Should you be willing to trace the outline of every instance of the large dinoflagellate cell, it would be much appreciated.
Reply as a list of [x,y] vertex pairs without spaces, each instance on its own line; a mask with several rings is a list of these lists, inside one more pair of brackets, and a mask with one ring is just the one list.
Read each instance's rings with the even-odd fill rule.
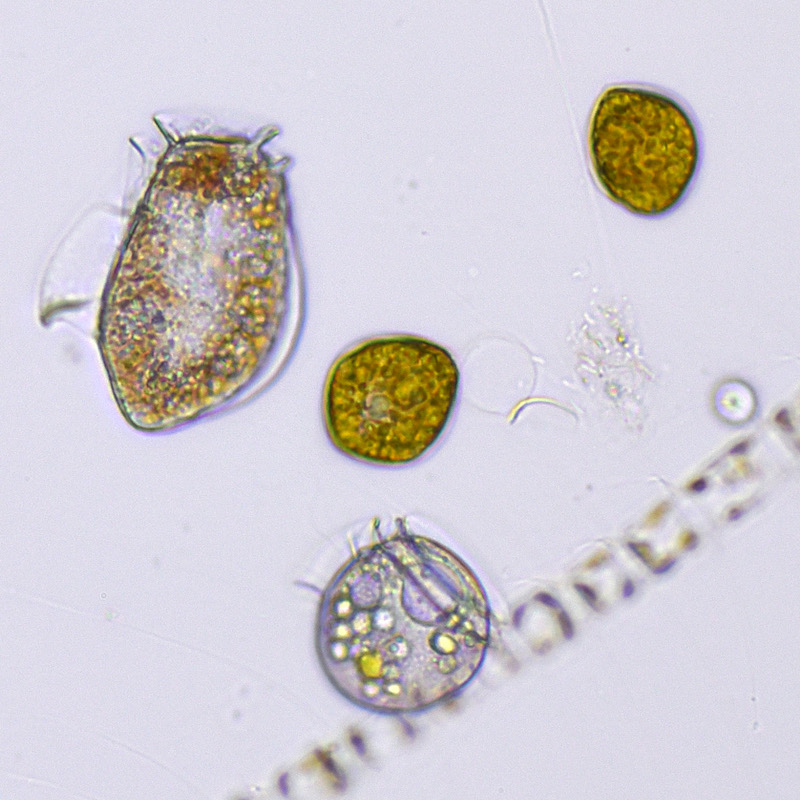
[[324,394],[324,407],[328,433],[334,444],[347,454],[367,460],[386,463],[403,463],[417,458],[435,441],[447,421],[457,391],[458,371],[453,359],[445,349],[425,339],[406,335],[380,337],[361,342],[337,359],[329,371]]
[[358,550],[352,559],[342,566],[325,588],[319,607],[317,647],[324,670],[337,689],[354,702],[378,711],[398,712],[419,710],[450,696],[463,687],[481,667],[490,635],[490,609],[483,586],[469,567],[449,549],[434,540],[409,532],[400,520],[395,532],[386,539],[379,538]]
[[[250,395],[267,384],[277,373],[290,353],[300,320],[300,273],[294,255],[284,172],[288,159],[273,157],[263,148],[279,131],[265,128],[252,136],[196,131],[180,134],[156,119],[167,144],[155,158],[149,178],[126,223],[99,300],[94,331],[113,394],[124,417],[136,428],[152,431],[169,428]],[[70,306],[70,297],[59,297],[48,286],[40,310],[43,323]],[[134,143],[147,162],[145,149]]]
[[591,117],[589,136],[590,152],[597,180],[610,197],[635,212],[647,214],[661,213],[671,207],[684,192],[695,170],[698,148],[694,130],[687,114],[672,100],[655,92],[635,87],[618,86],[607,89],[598,99]]

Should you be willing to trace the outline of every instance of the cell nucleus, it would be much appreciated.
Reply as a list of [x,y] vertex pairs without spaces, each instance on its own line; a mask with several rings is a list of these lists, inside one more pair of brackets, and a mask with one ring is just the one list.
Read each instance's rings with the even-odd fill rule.
[[646,214],[660,213],[671,207],[685,190],[695,169],[698,149],[695,133],[688,116],[673,100],[652,91],[634,87],[619,86],[607,89],[599,98],[592,113],[589,132],[589,148],[597,180],[610,197],[635,212]]
[[421,455],[435,440],[443,428],[451,411],[458,384],[458,370],[451,355],[440,346],[421,338],[404,335],[381,337],[362,342],[337,359],[329,371],[324,394],[324,409],[329,436],[336,446],[349,455],[368,460],[387,463],[407,462]]
[[490,632],[490,608],[484,588],[469,567],[455,554],[440,543],[409,531],[400,519],[393,535],[382,539],[376,529],[376,540],[358,550],[336,573],[323,592],[319,608],[317,648],[324,670],[337,689],[354,702],[378,711],[399,712],[420,710],[459,691],[482,666]]
[[[128,218],[99,299],[94,331],[113,394],[125,419],[136,428],[151,431],[166,429],[256,393],[275,377],[291,352],[301,317],[300,271],[294,254],[284,171],[289,159],[273,157],[262,148],[279,133],[276,128],[263,129],[252,136],[210,132],[202,128],[179,134],[158,119],[154,120],[167,143],[155,157],[148,181]],[[79,303],[53,294],[54,276],[48,275],[43,285],[40,313],[43,322]],[[135,149],[147,160],[145,149],[132,139]]]

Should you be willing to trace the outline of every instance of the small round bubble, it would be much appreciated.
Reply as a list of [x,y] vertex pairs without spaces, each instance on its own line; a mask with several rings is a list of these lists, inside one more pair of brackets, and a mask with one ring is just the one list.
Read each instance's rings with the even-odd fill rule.
[[713,408],[719,419],[728,424],[736,426],[747,424],[757,413],[758,403],[755,391],[749,383],[739,378],[722,380],[715,388],[713,394]]

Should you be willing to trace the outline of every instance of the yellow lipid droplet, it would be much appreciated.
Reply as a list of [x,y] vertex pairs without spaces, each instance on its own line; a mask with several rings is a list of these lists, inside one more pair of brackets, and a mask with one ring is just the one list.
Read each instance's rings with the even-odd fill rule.
[[353,608],[352,601],[348,598],[344,597],[336,601],[334,605],[334,610],[337,617],[346,618],[352,614]]
[[454,637],[445,632],[437,631],[430,637],[430,644],[433,650],[443,655],[450,655],[456,652],[458,648],[458,643]]
[[376,679],[381,677],[383,673],[383,660],[380,652],[366,650],[359,654],[356,659],[356,665],[359,672],[364,678],[371,679]]

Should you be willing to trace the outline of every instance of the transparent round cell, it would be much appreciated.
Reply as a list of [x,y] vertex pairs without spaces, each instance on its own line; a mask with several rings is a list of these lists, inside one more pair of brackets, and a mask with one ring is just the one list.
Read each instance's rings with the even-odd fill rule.
[[372,540],[354,552],[329,581],[321,595],[316,634],[316,646],[323,669],[334,686],[349,700],[380,713],[419,711],[458,693],[482,667],[490,635],[490,608],[485,589],[471,568],[448,547],[409,528],[404,520],[398,519],[392,534],[383,538],[375,520]]
[[751,384],[740,378],[726,378],[718,383],[714,388],[712,395],[712,407],[716,415],[721,421],[734,426],[744,425],[754,418],[758,409],[758,402],[756,393]]
[[521,400],[531,395],[536,385],[538,360],[523,343],[512,337],[501,335],[485,335],[476,340],[467,350],[462,361],[462,377],[465,399],[479,410],[506,417]]
[[96,340],[115,400],[125,420],[145,432],[163,430],[250,399],[274,380],[292,353],[302,319],[302,276],[295,248],[285,176],[288,159],[270,154],[264,147],[279,133],[276,127],[262,128],[252,133],[231,132],[205,121],[180,125],[158,116],[154,121],[163,140],[130,139],[142,169],[123,195],[127,210],[117,213],[108,207],[91,212],[60,245],[46,271],[40,287],[39,317],[44,326],[63,318]]

